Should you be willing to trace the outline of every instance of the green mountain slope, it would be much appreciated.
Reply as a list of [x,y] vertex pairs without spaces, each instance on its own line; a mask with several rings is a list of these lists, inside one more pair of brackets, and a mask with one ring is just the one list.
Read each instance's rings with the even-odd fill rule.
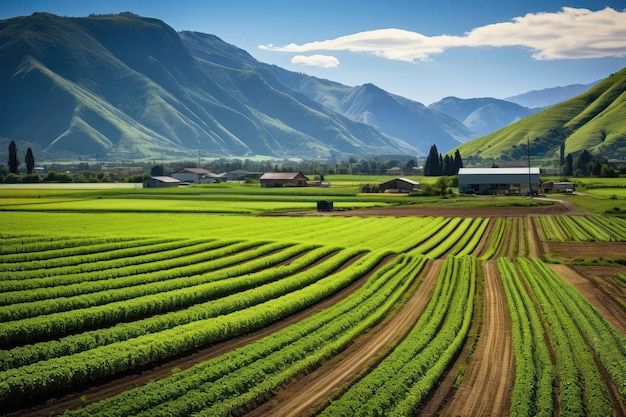
[[163,155],[194,158],[198,156],[221,157],[263,155],[279,157],[329,158],[347,155],[398,154],[415,155],[416,149],[368,124],[356,122],[323,106],[288,88],[246,52],[225,43],[215,36],[190,33],[180,34],[161,21],[128,14],[67,18],[44,13],[0,21],[0,91],[4,92],[0,105],[0,141],[17,140],[22,148],[33,143],[49,159],[97,154],[100,159],[154,158]]
[[560,146],[564,141],[566,154],[570,153],[574,155],[586,149],[595,155],[605,156],[609,158],[626,158],[626,70],[625,68],[593,86],[586,92],[490,134],[457,147],[463,156],[473,155],[478,159],[513,160],[524,160],[527,155],[527,144],[530,143],[530,153],[532,157],[540,157],[558,159]]

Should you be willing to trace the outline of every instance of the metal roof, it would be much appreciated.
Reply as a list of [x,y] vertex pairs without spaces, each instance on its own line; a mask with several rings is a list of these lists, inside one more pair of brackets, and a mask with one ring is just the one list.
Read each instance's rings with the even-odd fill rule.
[[272,172],[268,173],[264,173],[260,178],[260,179],[267,180],[290,180],[295,178],[299,176],[305,176],[300,172]]
[[167,176],[152,176],[150,178],[160,182],[167,183],[180,183],[181,181],[175,178],[174,178]]
[[526,167],[522,168],[459,168],[459,175],[526,175],[530,174],[539,175],[540,173],[540,168],[536,167]]

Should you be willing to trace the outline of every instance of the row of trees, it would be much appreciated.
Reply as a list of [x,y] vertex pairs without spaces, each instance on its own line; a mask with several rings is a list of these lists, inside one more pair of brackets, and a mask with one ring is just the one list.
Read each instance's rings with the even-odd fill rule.
[[424,170],[424,176],[449,176],[458,175],[459,169],[463,167],[463,162],[459,150],[457,149],[453,157],[447,154],[444,156],[438,152],[436,145],[432,145],[425,163]]
[[[9,145],[9,158],[8,162],[9,172],[13,174],[19,175],[19,170],[18,168],[20,164],[17,153],[18,151],[16,143],[12,140]],[[32,174],[34,169],[35,163],[34,155],[30,146],[27,150],[25,157],[25,162],[27,170],[27,174]]]
[[563,176],[571,176],[582,177],[587,176],[610,177],[618,177],[620,174],[620,169],[615,165],[610,163],[605,157],[592,155],[588,150],[584,150],[575,158],[570,154],[563,158],[563,150],[561,150],[561,154],[560,163]]

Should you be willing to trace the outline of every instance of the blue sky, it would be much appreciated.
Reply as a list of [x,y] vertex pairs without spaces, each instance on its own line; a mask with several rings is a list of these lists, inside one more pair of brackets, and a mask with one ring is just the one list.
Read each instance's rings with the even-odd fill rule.
[[626,66],[626,1],[538,0],[513,1],[505,0],[390,0],[384,1],[342,0],[182,0],[178,1],[150,0],[104,1],[86,0],[0,0],[0,20],[44,11],[63,16],[86,16],[90,14],[129,12],[162,20],[177,30],[190,30],[213,34],[227,42],[244,49],[260,61],[353,86],[370,82],[388,91],[427,104],[447,96],[501,98],[533,90],[576,83],[588,83],[604,78]]

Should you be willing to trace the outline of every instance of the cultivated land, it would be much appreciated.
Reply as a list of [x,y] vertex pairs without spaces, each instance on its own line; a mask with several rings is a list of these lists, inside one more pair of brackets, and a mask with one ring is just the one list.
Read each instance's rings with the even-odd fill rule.
[[[0,189],[0,344],[0,410],[11,416],[67,415],[280,415],[626,415],[626,220],[586,209],[601,206],[603,196],[571,196],[563,202],[530,199],[358,196],[352,184],[324,191],[301,189],[269,190],[240,186],[203,187],[171,190],[87,189],[45,190],[37,188]],[[311,208],[321,199],[332,200],[337,210],[319,213]],[[623,199],[603,199],[608,208],[624,206]]]

